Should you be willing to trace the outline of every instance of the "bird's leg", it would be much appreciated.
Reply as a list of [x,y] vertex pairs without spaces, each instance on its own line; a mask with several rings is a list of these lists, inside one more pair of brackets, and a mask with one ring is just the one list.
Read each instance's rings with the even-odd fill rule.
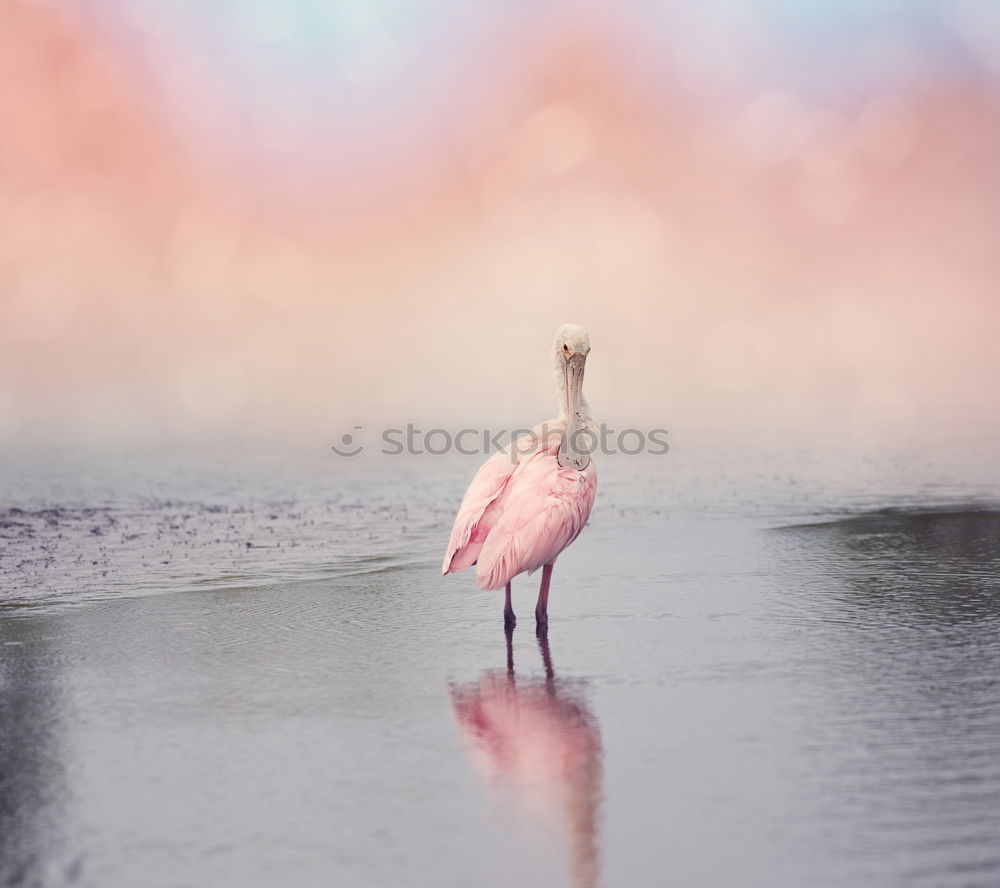
[[512,608],[511,595],[511,582],[506,583],[504,617],[505,627],[513,628],[516,624],[516,617]]
[[553,564],[548,564],[543,567],[541,583],[535,611],[536,619],[536,630],[543,631],[547,629],[547,606],[551,576],[553,567]]

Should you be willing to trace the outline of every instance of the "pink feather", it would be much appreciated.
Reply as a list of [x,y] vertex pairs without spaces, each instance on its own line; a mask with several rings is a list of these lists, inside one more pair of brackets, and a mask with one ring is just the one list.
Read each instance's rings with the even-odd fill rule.
[[518,573],[533,571],[552,562],[577,536],[586,524],[596,496],[596,471],[592,461],[583,471],[559,465],[557,456],[562,434],[552,434],[538,447],[514,461],[508,452],[499,452],[484,463],[468,488],[457,515],[442,567],[442,574],[464,570],[473,564],[477,565],[477,589],[501,589]]

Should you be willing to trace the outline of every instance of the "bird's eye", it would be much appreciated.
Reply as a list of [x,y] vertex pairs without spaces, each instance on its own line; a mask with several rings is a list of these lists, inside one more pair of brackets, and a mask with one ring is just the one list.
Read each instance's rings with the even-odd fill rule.
[[569,349],[567,343],[566,345],[565,343],[563,347],[564,351],[568,351]]

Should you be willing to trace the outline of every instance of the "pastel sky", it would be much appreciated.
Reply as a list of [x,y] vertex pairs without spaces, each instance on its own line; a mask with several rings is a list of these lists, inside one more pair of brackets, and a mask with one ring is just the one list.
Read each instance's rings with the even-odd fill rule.
[[523,425],[552,413],[546,353],[555,327],[568,320],[588,326],[594,346],[586,386],[597,414],[615,424],[650,423],[677,429],[794,435],[841,434],[874,439],[997,433],[1000,322],[1000,5],[988,0],[707,0],[701,3],[411,0],[175,0],[6,0],[0,8],[0,440],[130,440],[153,436],[267,435],[326,440],[354,422]]

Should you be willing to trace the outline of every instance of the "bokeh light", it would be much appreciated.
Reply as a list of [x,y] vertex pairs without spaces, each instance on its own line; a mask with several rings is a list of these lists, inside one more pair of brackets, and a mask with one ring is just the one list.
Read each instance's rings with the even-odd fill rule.
[[596,351],[587,386],[597,412],[619,424],[643,422],[753,434],[899,436],[996,432],[1000,258],[1000,13],[990,0],[919,0],[601,4],[318,0],[148,3],[137,0],[12,0],[0,6],[0,429],[3,440],[243,434],[328,438],[353,421],[533,423],[549,405],[543,352],[556,325],[571,319],[589,326]]

